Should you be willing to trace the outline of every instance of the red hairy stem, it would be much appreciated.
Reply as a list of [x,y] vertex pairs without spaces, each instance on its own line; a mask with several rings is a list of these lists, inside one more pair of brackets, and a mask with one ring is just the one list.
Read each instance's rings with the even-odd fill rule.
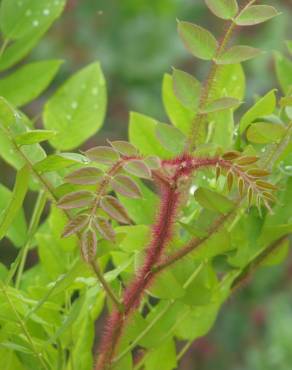
[[144,263],[138,271],[133,281],[125,290],[122,303],[124,308],[123,312],[113,311],[108,320],[106,330],[101,342],[98,359],[95,370],[101,370],[110,369],[113,357],[115,353],[118,343],[123,331],[125,324],[133,310],[135,310],[139,305],[146,289],[151,283],[155,274],[152,270],[153,266],[159,262],[164,250],[171,238],[177,209],[179,202],[179,191],[174,183],[170,184],[160,180],[156,176],[161,192],[161,200],[158,214],[155,222],[152,228],[152,233],[151,240],[146,250]]
[[[114,310],[110,316],[107,323],[107,328],[101,342],[98,359],[95,370],[103,370],[111,368],[112,361],[114,356],[125,325],[133,310],[137,309],[146,290],[152,282],[157,273],[164,268],[178,260],[201,244],[205,240],[193,240],[183,249],[176,254],[172,256],[170,260],[163,259],[163,253],[172,236],[174,222],[176,218],[177,210],[181,196],[180,181],[190,177],[195,171],[202,167],[214,167],[219,166],[227,170],[231,169],[244,179],[245,174],[233,163],[220,157],[198,158],[184,153],[183,155],[169,160],[162,161],[162,171],[153,171],[153,178],[160,188],[161,198],[159,210],[156,220],[152,228],[152,233],[151,240],[146,250],[144,262],[138,271],[134,279],[124,291],[122,302],[123,311]],[[213,234],[217,229],[221,223],[219,222],[214,227]]]

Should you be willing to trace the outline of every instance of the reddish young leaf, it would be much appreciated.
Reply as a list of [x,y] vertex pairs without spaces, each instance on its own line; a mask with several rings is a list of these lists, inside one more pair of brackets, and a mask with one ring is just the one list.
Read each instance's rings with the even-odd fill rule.
[[84,259],[86,262],[90,262],[94,260],[96,254],[97,244],[97,240],[95,231],[89,229],[82,233],[81,240],[81,249],[82,255]]
[[241,153],[236,151],[231,151],[224,153],[222,156],[223,159],[228,160],[232,160],[237,158],[241,156]]
[[128,215],[126,210],[120,202],[115,198],[111,196],[106,196],[102,198],[100,203],[101,207],[107,214],[118,222],[128,224],[126,223],[131,223],[130,217]]
[[263,192],[262,195],[263,197],[270,201],[275,203],[277,200],[277,198],[272,194],[268,192]]
[[274,185],[270,183],[264,181],[259,180],[255,182],[257,183],[256,184],[259,188],[273,190],[277,190],[277,187]]
[[238,181],[238,188],[240,196],[242,197],[244,192],[244,186],[245,184],[243,179],[241,178],[239,178]]
[[151,177],[151,171],[147,165],[141,160],[132,160],[134,161],[127,162],[123,167],[125,171],[133,175],[141,178],[150,179]]
[[135,146],[128,142],[124,141],[112,141],[114,142],[109,142],[112,147],[118,152],[125,156],[131,157],[133,156],[137,156],[138,152],[137,148]]
[[232,190],[233,180],[233,175],[232,171],[229,171],[227,175],[227,185],[228,191],[231,191]]
[[60,199],[58,203],[58,207],[64,209],[71,209],[85,207],[90,205],[94,198],[94,196],[91,192],[87,191],[78,191],[67,194]]
[[114,191],[115,191],[127,197],[132,198],[140,198],[142,195],[140,190],[139,187],[136,182],[129,177],[124,175],[116,175],[111,181],[111,185]]
[[84,228],[87,224],[89,219],[88,215],[84,214],[80,214],[82,215],[79,215],[75,218],[69,221],[65,227],[63,232],[62,237],[68,237],[78,232]]
[[248,190],[248,205],[250,206],[252,201],[253,195],[253,191],[252,187],[249,187]]
[[100,147],[95,147],[90,149],[84,153],[91,161],[95,161],[96,162],[105,164],[110,165],[117,161],[119,159],[119,155],[113,148],[104,146],[98,146]]
[[245,157],[241,157],[237,159],[236,163],[239,165],[243,165],[243,166],[252,164],[258,161],[258,157],[254,156],[243,156]]
[[84,185],[95,184],[101,179],[103,175],[103,171],[95,167],[87,167],[76,170],[65,177],[65,181],[74,184],[79,184]]
[[161,166],[161,159],[160,161],[159,157],[154,156],[151,156],[147,157],[144,161],[144,163],[152,170],[156,170],[160,168]]
[[219,178],[221,173],[221,168],[218,164],[218,166],[216,166],[216,182]]
[[95,217],[93,223],[94,221],[93,225],[102,236],[104,238],[110,241],[114,242],[115,240],[115,232],[108,220],[102,217]]
[[256,168],[252,168],[247,171],[247,174],[254,177],[265,177],[269,175],[270,173],[269,171],[262,169]]

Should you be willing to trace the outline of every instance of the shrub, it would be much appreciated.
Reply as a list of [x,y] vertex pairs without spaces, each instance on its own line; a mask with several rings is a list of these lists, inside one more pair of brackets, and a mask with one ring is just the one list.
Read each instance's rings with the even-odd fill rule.
[[[245,75],[240,63],[261,55],[261,50],[245,45],[229,45],[235,28],[256,25],[279,15],[275,8],[265,5],[254,5],[255,1],[244,2],[239,7],[235,0],[205,0],[207,6],[216,16],[226,21],[226,30],[219,41],[204,27],[178,20],[178,33],[187,50],[195,57],[210,63],[209,73],[203,83],[182,70],[174,69],[172,75],[166,74],[163,81],[163,102],[171,124],[166,124],[141,114],[131,112],[129,126],[129,141],[112,141],[106,146],[94,147],[80,153],[72,152],[98,131],[102,125],[106,109],[106,84],[100,65],[94,62],[67,80],[46,102],[42,115],[44,127],[38,130],[20,108],[35,99],[50,84],[62,62],[58,60],[42,61],[23,65],[3,77],[0,82],[0,156],[17,171],[12,194],[5,186],[0,187],[1,201],[0,239],[7,237],[20,250],[10,269],[0,264],[1,290],[1,360],[11,369],[143,369],[174,369],[192,342],[210,330],[223,303],[245,282],[256,269],[279,263],[286,257],[291,229],[291,158],[292,104],[291,87],[292,65],[289,59],[279,54],[275,55],[276,71],[282,92],[277,95],[275,88],[258,98],[250,108],[237,111],[243,102],[245,91]],[[0,70],[4,71],[18,63],[34,46],[64,8],[65,1],[2,0],[0,22],[4,42],[1,51]],[[107,309],[108,315],[95,361],[92,352],[95,334],[94,323],[101,315]],[[25,220],[23,203],[29,192],[37,193],[28,227]],[[35,248],[39,261],[29,269],[25,268],[28,253]],[[49,141],[50,148],[47,153],[40,143]]]

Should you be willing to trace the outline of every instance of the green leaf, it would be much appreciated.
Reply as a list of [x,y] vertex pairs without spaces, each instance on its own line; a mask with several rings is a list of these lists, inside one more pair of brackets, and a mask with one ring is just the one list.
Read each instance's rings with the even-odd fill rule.
[[193,111],[185,107],[181,102],[176,96],[174,92],[173,85],[173,77],[168,74],[165,74],[163,79],[162,94],[163,101],[164,107],[169,118],[172,124],[179,129],[185,134],[188,135],[191,128],[191,123],[195,115]]
[[[4,159],[6,161],[14,167],[19,169],[25,165],[25,161],[23,159],[15,149],[15,148],[11,141],[10,136],[15,136],[19,135],[28,131],[27,124],[28,119],[21,113],[16,111],[4,98],[0,98],[0,147],[1,149],[0,154]],[[37,144],[25,146],[22,150],[29,160],[33,163],[45,157],[45,151]],[[9,131],[9,135],[7,132],[7,127]]]
[[185,147],[186,143],[186,137],[176,128],[170,125],[160,123],[156,127],[156,134],[160,142],[163,146],[165,148],[169,151],[174,152],[172,153],[178,154],[182,153]]
[[243,100],[245,93],[245,77],[243,69],[240,64],[233,64],[231,65],[221,65],[217,67],[216,82],[210,92],[209,99],[211,101],[222,97],[226,97],[226,96],[235,98],[241,100]]
[[249,125],[251,123],[257,118],[272,114],[273,113],[276,106],[276,102],[275,89],[273,89],[264,96],[257,101],[242,117],[239,125],[240,133],[242,133]]
[[240,105],[241,103],[238,99],[230,97],[222,97],[207,104],[205,108],[200,112],[203,113],[212,113],[228,109],[234,109]]
[[205,0],[205,2],[209,9],[218,17],[224,19],[231,19],[237,14],[238,10],[238,5],[236,0]]
[[145,366],[145,370],[153,370],[162,369],[161,365],[163,364],[163,370],[171,370],[177,368],[176,349],[175,343],[173,339],[168,339],[158,346],[152,350],[151,350],[149,354],[146,354]]
[[[25,218],[24,213],[22,208],[20,208],[15,216],[8,229],[5,233],[8,238],[12,241],[14,245],[18,247],[22,246],[25,242],[27,237],[27,231]],[[0,224],[3,231],[5,231],[3,227],[5,213],[8,212],[9,207],[13,200],[12,192],[1,184],[0,185]]]
[[224,52],[217,58],[216,59],[216,63],[219,64],[233,64],[242,62],[253,58],[258,56],[263,53],[263,51],[259,49],[248,46],[242,45],[236,45]]
[[16,120],[16,113],[14,109],[6,99],[0,96],[0,124],[1,126],[9,128]]
[[224,196],[218,193],[205,188],[199,188],[195,193],[194,195],[197,202],[204,208],[208,209],[212,211],[216,211],[224,214],[228,213],[233,207],[234,206],[233,202]]
[[149,289],[150,295],[160,299],[176,299],[181,297],[185,295],[185,291],[182,286],[177,280],[174,273],[172,271],[166,270],[159,274]]
[[66,168],[71,165],[83,163],[86,163],[86,158],[83,156],[79,154],[75,153],[60,153],[62,154],[57,154],[51,155],[47,157],[41,161],[37,162],[34,166],[35,170],[42,173],[47,172],[55,171],[64,168]]
[[279,53],[275,53],[275,63],[277,79],[278,79],[279,83],[284,94],[288,94],[290,89],[292,85],[292,61],[285,57],[281,54]]
[[228,149],[232,147],[234,134],[234,126],[233,109],[228,109],[230,110],[221,111],[211,114],[210,113],[208,117],[210,121],[210,126],[213,125],[213,129],[212,142],[213,143],[225,149]]
[[194,340],[207,334],[207,333],[211,328],[214,325],[219,309],[217,301],[216,303],[212,303],[207,305],[199,306],[192,307],[188,316],[187,316],[180,321],[176,327],[175,333],[178,338],[186,340]]
[[200,88],[201,90],[200,82],[191,75],[183,71],[177,70],[179,69],[174,69],[173,74],[173,86],[175,95],[180,102],[187,108],[193,111],[196,111],[198,107],[200,96]]
[[28,189],[29,174],[29,170],[26,166],[17,172],[15,185],[13,190],[12,199],[9,205],[4,212],[1,218],[0,227],[0,240],[5,236],[8,230],[21,208]]
[[143,251],[149,240],[150,234],[149,226],[143,225],[135,225],[131,226],[120,226],[114,229],[117,234],[122,236],[121,242],[119,244],[120,249],[126,252]]
[[291,56],[292,54],[292,40],[287,40],[286,43],[287,48]]
[[49,142],[56,148],[62,150],[66,150],[74,148],[80,145],[95,133],[101,127],[105,115],[106,103],[106,91],[105,80],[102,72],[99,63],[93,63],[77,73],[64,83],[50,99],[45,106],[44,115],[44,124],[47,129],[55,130],[59,133]]
[[246,134],[249,141],[258,144],[265,144],[270,143],[277,142],[282,139],[283,135],[287,132],[284,126],[277,124],[261,122],[257,122],[252,124],[251,124],[248,129]]
[[164,149],[161,145],[156,136],[156,128],[159,122],[147,116],[133,112],[132,111],[130,115],[129,132],[129,138],[131,143],[138,148],[142,155],[156,155],[161,158],[166,158],[171,157],[172,153]]
[[33,31],[37,32],[39,28],[47,28],[60,14],[63,9],[66,2],[65,0],[53,1],[55,0],[24,0],[20,1],[14,0],[4,0],[1,2],[0,15],[0,21],[1,29],[6,39],[15,39],[23,37]]
[[199,26],[192,23],[186,22],[182,22],[178,21],[178,31],[181,38],[186,48],[196,57],[205,60],[211,60],[215,55],[217,47],[217,42],[213,35],[207,30]]
[[36,237],[38,248],[38,254],[42,265],[44,269],[51,279],[59,278],[58,277],[65,272],[66,268],[64,257],[64,252],[59,247],[56,243],[54,238],[51,234],[37,233]]
[[49,61],[35,62],[23,66],[11,74],[5,77],[0,80],[0,95],[4,97],[16,107],[22,106],[30,102],[40,95],[48,86],[58,71],[62,62],[58,60],[51,60]]
[[289,252],[290,246],[289,240],[287,239],[285,240],[283,240],[280,244],[276,249],[276,250],[269,254],[264,260],[261,264],[261,266],[270,266],[277,265],[283,262],[287,257]]
[[32,130],[16,136],[15,138],[15,142],[20,146],[25,145],[29,145],[34,144],[48,140],[54,136],[55,136],[56,132],[55,131],[47,130]]
[[274,7],[267,5],[252,5],[243,10],[235,19],[235,23],[238,25],[243,26],[255,25],[266,21],[280,14],[277,11]]

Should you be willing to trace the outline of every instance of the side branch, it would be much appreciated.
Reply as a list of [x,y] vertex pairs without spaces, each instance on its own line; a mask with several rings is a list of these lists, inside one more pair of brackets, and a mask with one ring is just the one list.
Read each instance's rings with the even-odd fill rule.
[[[237,25],[232,19],[227,26],[227,28],[222,37],[219,43],[208,74],[207,76],[201,92],[198,109],[198,112],[193,121],[191,127],[187,144],[185,149],[186,153],[191,151],[200,143],[199,139],[203,131],[206,120],[207,114],[200,112],[203,111],[207,104],[216,79],[216,75],[218,71],[218,65],[215,60],[224,52],[230,40]],[[241,12],[253,4],[257,0],[249,0],[246,4],[240,8],[236,17],[240,15]]]

